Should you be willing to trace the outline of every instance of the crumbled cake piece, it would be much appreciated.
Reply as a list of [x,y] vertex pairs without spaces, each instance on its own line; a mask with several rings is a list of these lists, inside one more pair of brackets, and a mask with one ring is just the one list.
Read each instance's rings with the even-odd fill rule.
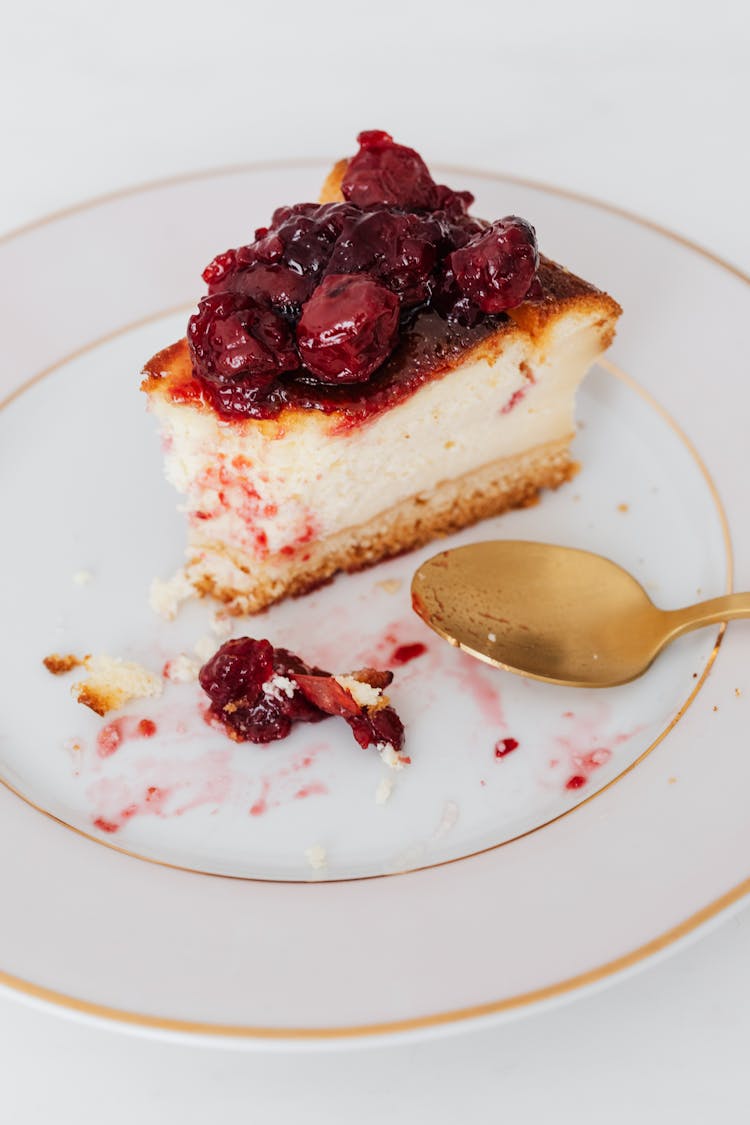
[[372,710],[377,710],[387,705],[388,701],[381,688],[359,679],[353,673],[344,675],[334,675],[333,679],[348,692],[360,707]]
[[385,593],[392,594],[398,593],[403,584],[402,580],[397,578],[392,578],[379,581],[376,583],[376,587],[382,589]]
[[172,682],[179,683],[187,683],[197,681],[201,664],[196,660],[184,653],[180,654],[165,664],[165,677]]
[[390,799],[395,785],[394,778],[386,776],[381,779],[376,790],[375,797],[376,804],[383,805]]
[[220,639],[224,639],[228,638],[232,631],[232,622],[227,614],[220,611],[213,615],[210,624],[211,631]]
[[209,660],[216,650],[216,641],[208,635],[200,638],[194,645],[194,651],[203,664]]
[[305,850],[305,855],[311,868],[316,871],[326,868],[327,864],[327,854],[326,849],[319,844],[315,844]]
[[75,683],[71,690],[77,701],[102,716],[113,710],[117,710],[133,699],[159,697],[163,690],[162,680],[139,664],[104,655],[85,657],[83,663],[89,674],[86,680]]
[[167,581],[153,578],[150,589],[149,598],[151,607],[155,613],[167,620],[173,620],[176,616],[182,603],[195,595],[195,588],[187,577],[185,571],[181,569]]
[[70,671],[74,668],[83,665],[84,660],[73,654],[59,655],[61,654],[53,653],[43,658],[43,663],[46,669],[53,675],[61,675]]
[[378,742],[375,747],[380,755],[382,761],[390,768],[396,770],[400,770],[410,763],[410,759],[400,754],[397,749],[391,742]]

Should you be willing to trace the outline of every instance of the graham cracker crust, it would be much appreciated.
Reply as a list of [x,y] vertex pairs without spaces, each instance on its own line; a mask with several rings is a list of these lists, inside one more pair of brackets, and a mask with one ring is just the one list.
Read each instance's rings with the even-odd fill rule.
[[563,439],[541,445],[517,455],[496,460],[466,475],[439,483],[433,490],[412,496],[365,523],[350,528],[308,546],[309,557],[305,560],[276,557],[252,566],[220,542],[201,547],[200,554],[189,559],[185,574],[201,596],[210,595],[225,603],[229,612],[236,615],[257,613],[285,597],[303,595],[331,580],[337,572],[353,573],[447,535],[508,510],[533,505],[541,488],[556,488],[574,475],[578,467],[569,456],[570,434]]

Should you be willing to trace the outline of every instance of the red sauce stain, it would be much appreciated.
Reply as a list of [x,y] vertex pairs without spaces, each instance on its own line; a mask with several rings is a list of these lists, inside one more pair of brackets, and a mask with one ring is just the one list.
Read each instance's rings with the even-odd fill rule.
[[471,695],[483,718],[488,725],[501,729],[506,725],[498,688],[492,684],[478,661],[471,657],[462,653],[456,653],[457,665],[452,677]]
[[313,782],[300,788],[295,794],[295,799],[303,799],[315,795],[324,795],[328,793],[328,789],[323,783],[317,782]]
[[97,736],[97,752],[100,757],[105,758],[110,756],[118,750],[124,739],[125,735],[125,720],[122,718],[114,720],[102,727]]
[[584,754],[574,756],[575,764],[584,771],[590,771],[604,764],[610,760],[612,756],[612,751],[606,748],[600,747]]
[[261,784],[262,786],[260,795],[250,807],[249,811],[251,816],[260,816],[267,812],[269,807],[267,798],[270,792],[271,784],[269,779],[263,778]]
[[111,833],[117,832],[120,826],[119,824],[101,817],[96,817],[93,822],[94,826],[102,832]]
[[519,742],[513,738],[505,738],[498,741],[495,745],[495,757],[499,759],[506,756],[518,748]]
[[531,384],[527,383],[512,394],[510,398],[500,410],[500,414],[507,414],[511,412],[515,406],[523,400]]
[[137,720],[131,717],[124,716],[105,724],[98,733],[96,742],[98,756],[102,758],[108,758],[117,751],[125,741],[132,739],[147,738],[153,737],[157,730],[156,724],[150,719]]
[[197,380],[190,380],[170,387],[170,397],[172,401],[177,403],[200,402],[202,399],[201,387]]
[[586,784],[592,772],[610,760],[612,756],[611,750],[603,747],[599,747],[591,751],[584,753],[576,753],[572,755],[572,762],[575,768],[580,771],[569,778],[565,785],[565,789],[576,790]]
[[390,657],[389,663],[398,666],[402,666],[423,655],[427,650],[427,646],[419,642],[398,645],[393,651]]

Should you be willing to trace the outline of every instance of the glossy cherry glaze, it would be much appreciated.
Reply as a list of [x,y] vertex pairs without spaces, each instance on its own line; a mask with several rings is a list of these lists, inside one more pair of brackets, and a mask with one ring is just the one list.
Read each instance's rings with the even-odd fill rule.
[[287,406],[343,413],[354,422],[391,406],[504,323],[503,312],[521,303],[532,289],[539,260],[534,229],[513,215],[490,225],[467,214],[473,196],[436,183],[419,154],[378,130],[359,134],[359,151],[348,163],[340,186],[344,202],[323,204],[305,203],[277,208],[269,226],[257,229],[253,243],[218,254],[202,273],[209,290],[187,325],[194,374],[207,401],[224,418],[275,417]]

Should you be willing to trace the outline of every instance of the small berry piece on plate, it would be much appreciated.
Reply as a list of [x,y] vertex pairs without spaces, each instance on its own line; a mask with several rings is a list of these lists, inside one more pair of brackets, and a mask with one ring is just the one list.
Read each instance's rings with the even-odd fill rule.
[[211,700],[210,714],[222,723],[233,740],[265,743],[286,738],[295,722],[317,722],[334,715],[344,718],[350,727],[357,743],[364,748],[374,746],[389,765],[399,769],[410,762],[403,754],[404,726],[383,691],[393,679],[392,672],[364,669],[348,674],[335,676],[309,665],[288,650],[272,646],[269,641],[245,637],[227,641],[202,668],[199,675],[200,684]]

